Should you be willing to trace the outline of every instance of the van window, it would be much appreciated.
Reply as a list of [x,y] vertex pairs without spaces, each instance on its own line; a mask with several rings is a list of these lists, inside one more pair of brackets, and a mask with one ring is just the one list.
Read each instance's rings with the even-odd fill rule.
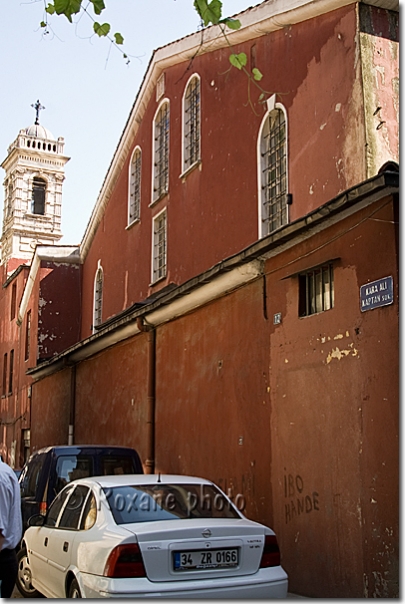
[[132,474],[137,473],[132,457],[123,455],[108,455],[108,457],[102,457],[101,462],[101,469],[102,475],[109,475]]
[[40,473],[43,466],[46,458],[46,454],[38,454],[33,458],[31,463],[26,467],[25,475],[21,477],[21,497],[35,497],[37,489]]
[[80,455],[67,455],[63,456],[59,456],[57,460],[56,469],[56,482],[55,491],[58,492],[68,483],[79,478],[89,477],[94,475],[93,460],[92,456]]

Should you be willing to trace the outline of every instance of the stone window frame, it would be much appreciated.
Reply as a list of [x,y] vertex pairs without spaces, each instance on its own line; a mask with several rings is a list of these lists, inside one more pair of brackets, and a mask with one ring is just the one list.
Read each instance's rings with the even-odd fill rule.
[[182,102],[182,174],[186,173],[200,163],[201,159],[201,79],[198,73],[194,73],[189,79],[185,87]]
[[[258,198],[259,202],[258,213],[258,227],[259,239],[268,235],[289,222],[289,204],[291,200],[288,194],[288,122],[286,109],[282,104],[275,101],[275,94],[267,102],[267,111],[262,121],[259,131],[257,150],[258,184]],[[284,135],[282,142],[278,141],[280,129],[280,115],[283,121]]]

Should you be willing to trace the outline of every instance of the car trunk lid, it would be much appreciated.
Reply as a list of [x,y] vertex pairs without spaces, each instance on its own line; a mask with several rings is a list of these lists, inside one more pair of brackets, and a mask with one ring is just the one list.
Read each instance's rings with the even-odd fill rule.
[[173,581],[189,579],[202,579],[237,576],[255,573],[259,568],[264,542],[263,527],[251,521],[244,519],[194,519],[190,520],[164,521],[120,525],[136,535],[143,559],[147,576],[152,581]]

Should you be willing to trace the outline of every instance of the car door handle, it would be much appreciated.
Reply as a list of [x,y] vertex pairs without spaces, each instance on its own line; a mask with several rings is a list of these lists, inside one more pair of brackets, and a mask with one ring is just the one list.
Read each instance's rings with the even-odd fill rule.
[[63,551],[66,552],[67,552],[69,547],[69,544],[66,540],[63,545]]
[[48,543],[48,537],[46,537],[44,541],[44,546],[47,547]]

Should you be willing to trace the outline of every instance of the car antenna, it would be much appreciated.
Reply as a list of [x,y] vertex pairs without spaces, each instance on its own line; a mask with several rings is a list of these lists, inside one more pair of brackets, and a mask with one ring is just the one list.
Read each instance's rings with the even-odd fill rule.
[[159,471],[158,476],[157,482],[160,483],[161,481],[161,474]]

